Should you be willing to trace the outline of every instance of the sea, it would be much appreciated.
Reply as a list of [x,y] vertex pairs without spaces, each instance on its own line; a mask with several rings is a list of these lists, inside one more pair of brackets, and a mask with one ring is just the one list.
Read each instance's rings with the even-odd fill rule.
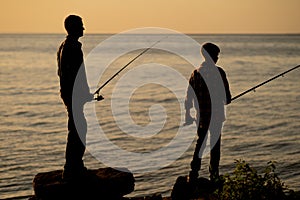
[[[56,52],[60,44],[65,38],[65,34],[0,34],[0,56],[1,60],[0,77],[0,199],[26,199],[33,194],[32,181],[37,173],[63,169],[67,130],[67,114],[59,94],[59,80],[57,74]],[[196,53],[199,57],[199,63],[193,66],[180,56],[166,51],[153,48],[139,57],[100,91],[105,100],[94,103],[99,123],[104,133],[113,146],[130,153],[124,160],[123,154],[115,154],[113,148],[101,149],[119,162],[119,167],[126,167],[128,163],[135,165],[137,161],[133,155],[145,155],[145,159],[138,164],[144,171],[135,174],[135,190],[127,196],[136,197],[157,194],[169,197],[177,177],[188,175],[196,139],[196,132],[190,132],[192,139],[185,148],[170,148],[171,153],[178,155],[171,159],[162,153],[160,157],[152,161],[148,155],[171,144],[172,139],[176,137],[182,124],[182,99],[178,99],[176,88],[180,77],[187,82],[193,69],[201,64],[200,48]],[[269,161],[275,161],[276,172],[281,180],[291,189],[300,191],[300,68],[298,68],[238,98],[226,107],[226,120],[223,127],[222,136],[220,174],[231,173],[234,169],[236,160],[245,160],[261,174]],[[225,70],[230,86],[232,97],[300,64],[300,34],[188,34],[187,36],[200,45],[206,42],[213,42],[221,48],[220,58],[217,64]],[[143,50],[138,49],[126,53],[111,61],[111,67],[106,68],[104,76],[99,77],[99,83],[90,87],[96,89]],[[87,34],[80,39],[86,61],[97,45],[110,38],[114,34]],[[94,154],[87,148],[84,157],[85,166],[89,169],[111,167],[108,160]],[[117,91],[118,82],[130,83],[130,77],[121,79],[130,72],[134,72],[136,77],[141,76],[145,84],[140,83],[133,91],[122,90],[122,84]],[[115,109],[112,104],[118,98],[122,99],[130,95],[127,105],[130,116]],[[160,128],[156,133],[143,135],[139,132],[132,134],[125,131],[143,128],[153,124]],[[209,153],[203,159],[200,176],[208,178]],[[159,73],[157,66],[175,70],[174,80],[163,72]],[[174,47],[184,47],[183,41],[171,40]],[[152,69],[156,70],[154,74],[146,70],[152,67],[151,63],[161,63]],[[162,85],[157,82],[168,78],[169,85]],[[123,123],[132,123],[136,125],[127,130]],[[115,53],[113,48],[105,53],[109,56]],[[128,40],[128,44],[123,43],[125,49],[135,40]],[[133,71],[140,66],[143,66],[142,71]],[[152,75],[156,80],[151,82]],[[164,118],[159,117],[163,112]],[[185,88],[179,90],[184,93]]]

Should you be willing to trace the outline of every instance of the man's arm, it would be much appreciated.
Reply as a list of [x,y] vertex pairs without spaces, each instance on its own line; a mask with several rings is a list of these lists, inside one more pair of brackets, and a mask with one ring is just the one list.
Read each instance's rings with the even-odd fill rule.
[[[84,62],[82,49],[81,48],[81,43],[67,40],[62,48],[60,48],[60,57],[61,65],[60,74],[61,82],[63,85],[64,91],[68,93],[69,98],[72,99],[72,95],[76,95],[74,101],[84,103],[93,100],[93,96],[90,92],[87,80]],[[74,94],[74,88],[76,91]],[[76,85],[74,84],[76,80]]]
[[193,102],[195,97],[195,93],[193,88],[194,84],[194,73],[195,73],[194,71],[189,80],[189,85],[188,85],[186,97],[185,102],[185,111],[186,109],[185,117],[185,121],[184,125],[189,125],[193,123],[194,119],[190,114],[190,110],[193,106]]
[[224,86],[226,95],[226,100],[225,104],[227,105],[231,103],[231,94],[228,80],[226,76],[226,75],[225,71],[221,68],[219,66],[219,71],[220,71]]

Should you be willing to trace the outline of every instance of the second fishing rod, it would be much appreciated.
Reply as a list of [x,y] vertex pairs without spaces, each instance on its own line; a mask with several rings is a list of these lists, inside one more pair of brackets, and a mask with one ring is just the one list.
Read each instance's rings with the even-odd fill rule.
[[295,70],[300,67],[300,65],[298,65],[294,67],[279,74],[274,76],[271,78],[247,90],[237,95],[230,100],[233,101],[239,98],[252,91],[254,91],[258,88],[276,79],[280,77],[282,77],[286,74],[294,70]]

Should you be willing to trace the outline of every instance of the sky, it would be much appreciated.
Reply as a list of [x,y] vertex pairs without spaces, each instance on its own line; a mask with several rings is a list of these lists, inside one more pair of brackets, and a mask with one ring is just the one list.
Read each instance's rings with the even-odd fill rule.
[[1,0],[0,15],[0,33],[64,33],[63,20],[70,14],[75,14],[80,15],[83,19],[86,29],[85,33],[117,33],[135,28],[150,27],[157,27],[166,28],[185,33],[300,33],[300,0]]

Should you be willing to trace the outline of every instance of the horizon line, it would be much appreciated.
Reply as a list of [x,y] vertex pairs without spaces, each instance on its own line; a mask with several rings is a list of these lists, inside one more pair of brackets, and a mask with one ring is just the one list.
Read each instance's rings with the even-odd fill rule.
[[[195,34],[200,35],[299,35],[300,33],[300,32],[260,32],[246,33],[248,32],[240,33],[209,33],[211,32],[203,33],[204,32],[200,33],[195,32],[187,33],[182,32],[182,34],[191,35]],[[14,35],[21,34],[25,34],[32,35],[36,34],[53,35],[60,35],[62,34],[67,35],[67,33],[61,32],[2,32],[0,33],[1,35],[8,34],[16,34]],[[89,33],[84,33],[84,35],[98,35],[96,34],[103,35],[113,35],[121,33],[124,33],[122,32],[115,33],[111,32],[112,33],[106,32],[87,32]],[[148,34],[155,34],[157,33],[145,33]],[[159,33],[158,34],[162,34],[160,33]]]

